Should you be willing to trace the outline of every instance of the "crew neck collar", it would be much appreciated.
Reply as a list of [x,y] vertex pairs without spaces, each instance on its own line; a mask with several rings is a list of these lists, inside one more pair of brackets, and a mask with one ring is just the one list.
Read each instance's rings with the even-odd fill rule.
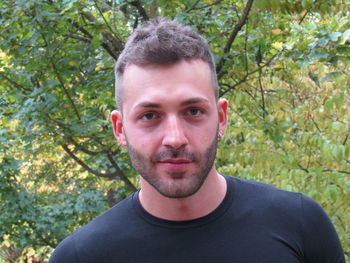
[[200,226],[206,224],[215,220],[224,214],[230,206],[232,202],[234,189],[233,190],[234,185],[233,178],[228,176],[224,175],[224,177],[227,183],[227,189],[226,194],[223,200],[216,209],[215,209],[210,213],[204,216],[195,219],[179,221],[175,221],[163,219],[152,215],[143,208],[140,202],[139,197],[139,191],[135,192],[132,196],[132,200],[133,206],[137,213],[146,221],[151,224],[167,228],[186,228]]

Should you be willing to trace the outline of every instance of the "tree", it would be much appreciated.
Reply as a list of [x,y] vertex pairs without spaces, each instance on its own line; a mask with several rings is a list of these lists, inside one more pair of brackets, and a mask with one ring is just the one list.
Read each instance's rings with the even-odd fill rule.
[[74,229],[84,224],[107,208],[137,189],[137,175],[131,168],[126,152],[115,144],[109,122],[109,113],[115,106],[113,91],[114,78],[113,66],[130,32],[139,25],[158,15],[174,18],[193,27],[207,38],[215,55],[220,86],[220,94],[230,99],[231,124],[221,144],[217,163],[223,173],[268,182],[288,190],[300,191],[313,197],[323,205],[335,223],[347,254],[350,250],[349,192],[350,188],[349,115],[349,89],[350,35],[347,4],[337,0],[302,1],[232,0],[143,1],[111,0],[54,1],[50,0],[9,1],[1,0],[0,5],[0,90],[2,95],[0,99],[0,163],[1,211],[5,211],[0,217],[2,250],[8,262],[31,259],[41,262],[59,241]]

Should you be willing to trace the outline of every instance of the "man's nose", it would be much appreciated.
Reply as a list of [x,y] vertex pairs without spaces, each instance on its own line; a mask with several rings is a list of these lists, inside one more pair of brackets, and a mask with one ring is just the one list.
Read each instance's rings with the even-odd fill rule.
[[184,129],[183,124],[181,120],[178,116],[169,116],[166,121],[164,128],[163,145],[166,146],[171,147],[174,149],[178,149],[186,145],[187,145],[188,141]]

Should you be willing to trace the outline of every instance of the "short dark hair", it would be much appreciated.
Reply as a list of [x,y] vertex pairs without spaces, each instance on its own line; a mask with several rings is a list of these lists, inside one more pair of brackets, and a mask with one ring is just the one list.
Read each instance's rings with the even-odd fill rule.
[[122,80],[125,69],[128,64],[134,64],[140,66],[154,64],[166,65],[167,64],[172,64],[184,59],[201,59],[209,64],[211,72],[215,97],[218,98],[218,86],[214,59],[207,41],[201,36],[195,32],[189,27],[182,24],[176,21],[163,18],[157,18],[150,21],[146,24],[136,29],[133,34],[129,37],[124,49],[119,56],[115,66],[116,82],[116,98],[118,106],[122,108]]

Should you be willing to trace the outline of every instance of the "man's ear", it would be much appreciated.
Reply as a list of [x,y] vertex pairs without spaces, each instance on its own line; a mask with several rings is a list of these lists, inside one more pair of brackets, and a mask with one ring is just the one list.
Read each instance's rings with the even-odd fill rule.
[[219,135],[220,137],[223,136],[227,125],[227,112],[228,102],[226,99],[222,98],[221,97],[218,101],[217,106],[218,106],[218,110],[219,128]]
[[125,146],[127,145],[124,131],[123,127],[122,116],[121,112],[115,110],[111,112],[111,119],[113,128],[113,132],[116,139],[121,146]]

